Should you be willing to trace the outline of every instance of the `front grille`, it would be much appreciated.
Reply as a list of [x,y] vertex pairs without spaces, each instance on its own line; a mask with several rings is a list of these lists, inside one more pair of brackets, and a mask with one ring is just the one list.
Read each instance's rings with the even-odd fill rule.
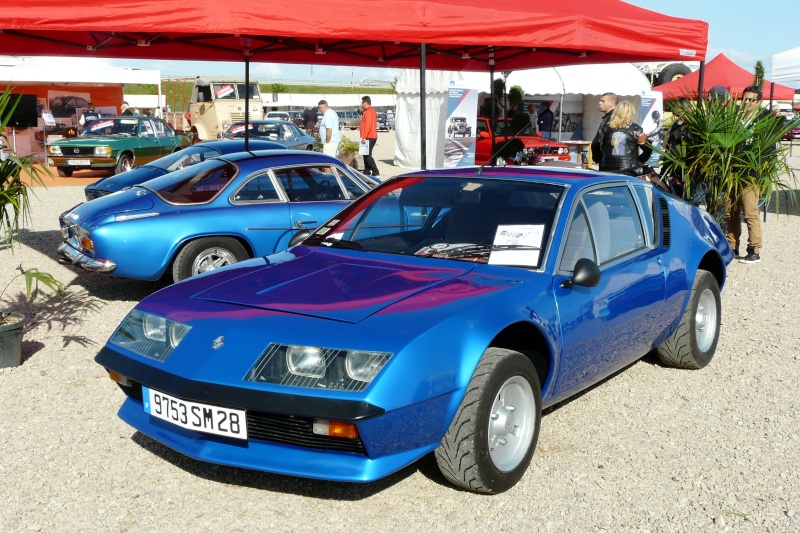
[[[230,115],[231,119],[231,123],[240,121],[244,121],[245,116],[243,112],[241,113],[235,113],[231,112]],[[252,116],[251,119],[252,121]]]
[[64,157],[73,157],[81,155],[95,155],[95,147],[93,146],[86,147],[82,146],[61,146],[61,150]]
[[[348,439],[317,435],[313,433],[313,419],[309,418],[247,410],[247,422],[248,440],[259,440],[317,449],[350,452],[365,455],[366,453],[361,439]],[[141,402],[143,400],[142,393],[142,384],[132,381],[130,386],[120,385],[125,394]]]

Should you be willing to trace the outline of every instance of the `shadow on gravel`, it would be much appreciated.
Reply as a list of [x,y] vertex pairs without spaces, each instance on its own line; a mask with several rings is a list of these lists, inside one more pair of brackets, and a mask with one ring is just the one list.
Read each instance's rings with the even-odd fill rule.
[[24,364],[27,360],[31,358],[45,347],[44,343],[36,341],[27,341],[23,340],[21,344],[21,362]]
[[[57,260],[56,255],[56,251],[62,240],[60,230],[49,230],[35,231],[28,229],[23,229],[20,234],[20,243],[44,255]],[[58,226],[57,214],[55,220],[55,225]]]
[[146,281],[115,277],[104,274],[79,270],[76,277],[69,285],[80,287],[93,297],[108,301],[139,301],[170,284],[170,282],[162,280],[156,281]]
[[215,483],[236,485],[253,489],[299,495],[323,500],[356,501],[373,496],[414,474],[422,463],[429,460],[428,456],[413,464],[380,480],[369,483],[349,483],[309,479],[275,474],[242,468],[207,463],[186,456],[171,449],[138,431],[131,437],[132,441],[153,454],[190,474]]

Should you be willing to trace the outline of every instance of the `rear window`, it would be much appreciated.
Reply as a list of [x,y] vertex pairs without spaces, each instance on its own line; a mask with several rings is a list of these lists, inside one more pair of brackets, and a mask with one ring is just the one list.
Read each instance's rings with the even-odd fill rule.
[[154,192],[165,201],[174,204],[198,204],[210,202],[229,184],[236,175],[238,170],[236,166],[231,163],[221,160],[210,160],[147,182],[144,186]]

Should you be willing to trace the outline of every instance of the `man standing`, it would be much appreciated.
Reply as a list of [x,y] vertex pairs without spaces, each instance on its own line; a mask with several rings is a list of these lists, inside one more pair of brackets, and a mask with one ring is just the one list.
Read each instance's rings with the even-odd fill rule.
[[541,102],[542,112],[538,116],[538,124],[542,139],[551,140],[552,129],[554,120],[554,115],[550,108],[549,102],[545,101]]
[[539,133],[538,116],[534,104],[528,104],[528,114],[530,121],[531,127],[535,133]]
[[87,111],[83,112],[79,120],[79,124],[83,127],[89,122],[96,119],[100,118],[100,113],[96,112],[93,103],[89,102]]
[[[728,223],[727,239],[736,256],[739,256],[739,249],[741,233],[741,213],[743,212],[748,231],[747,255],[741,259],[740,263],[753,264],[761,261],[760,254],[762,243],[762,231],[758,208],[759,194],[758,176],[749,176],[749,184],[741,191],[731,191],[731,196],[726,203],[729,218]],[[744,89],[742,98],[743,114],[742,123],[745,128],[752,130],[753,124],[770,112],[761,110],[762,90],[756,86],[749,86]],[[753,142],[752,136],[738,148],[743,152],[749,150]]]
[[303,113],[303,122],[305,130],[308,134],[313,136],[314,134],[317,118],[317,113],[313,110],[312,106],[307,106]]
[[338,155],[338,147],[340,140],[338,114],[330,108],[326,100],[320,100],[318,104],[318,109],[323,115],[320,125],[319,132],[320,138],[323,144],[323,153],[335,157]]
[[120,109],[120,115],[123,116],[130,116],[135,115],[129,106],[129,104],[125,101],[124,100],[121,104]]
[[591,155],[593,162],[598,163],[602,160],[603,152],[603,148],[602,143],[606,127],[611,116],[616,106],[618,98],[616,94],[608,92],[602,95],[598,103],[599,110],[603,113],[603,117],[601,123],[591,144]]
[[360,124],[360,139],[362,144],[368,142],[369,153],[363,155],[365,171],[364,171],[367,176],[379,177],[380,173],[375,161],[372,156],[372,152],[377,140],[377,114],[371,104],[371,98],[368,96],[363,96],[361,106],[363,111]]

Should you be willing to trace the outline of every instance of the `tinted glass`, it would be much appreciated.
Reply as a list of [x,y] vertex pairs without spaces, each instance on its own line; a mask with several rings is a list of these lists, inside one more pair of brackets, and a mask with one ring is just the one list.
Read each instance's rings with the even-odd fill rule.
[[222,160],[210,160],[192,167],[174,172],[144,183],[142,186],[153,191],[164,200],[171,203],[184,204],[195,204],[209,202],[221,192],[235,176],[237,172],[237,166]]

